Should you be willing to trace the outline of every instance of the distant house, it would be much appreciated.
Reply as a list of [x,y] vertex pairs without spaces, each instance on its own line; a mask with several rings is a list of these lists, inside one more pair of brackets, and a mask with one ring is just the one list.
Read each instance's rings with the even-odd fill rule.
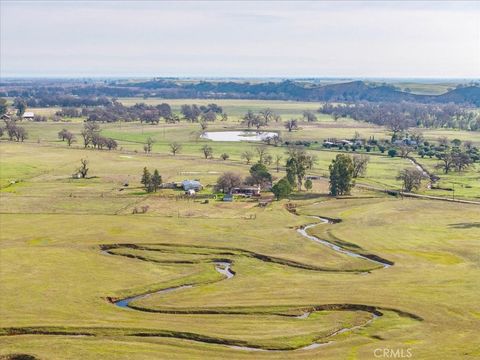
[[356,140],[355,143],[351,141],[346,139],[341,140],[337,140],[333,139],[335,140],[326,140],[323,142],[323,146],[327,148],[335,147],[350,146],[355,145],[359,146],[363,145],[362,141],[360,140]]
[[0,118],[2,120],[10,120],[11,117],[7,114],[3,114]]
[[407,139],[404,139],[400,140],[395,140],[393,143],[394,145],[399,146],[405,145],[412,146],[416,146],[417,144],[417,142],[413,140]]
[[259,186],[240,186],[242,187],[237,187],[233,189],[231,193],[234,194],[246,196],[260,196],[260,191],[261,191]]
[[182,188],[186,191],[192,190],[197,191],[199,191],[203,189],[203,187],[199,181],[197,180],[183,180],[181,184]]
[[162,183],[161,188],[166,189],[174,189],[182,187],[178,184],[174,182],[170,182],[168,183]]
[[33,120],[35,116],[33,112],[25,112],[23,115],[23,119],[32,120]]

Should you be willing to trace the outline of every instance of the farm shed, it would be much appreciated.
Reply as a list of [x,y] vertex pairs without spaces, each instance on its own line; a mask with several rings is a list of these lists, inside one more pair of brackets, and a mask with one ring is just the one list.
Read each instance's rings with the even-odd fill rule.
[[260,194],[260,187],[258,186],[244,186],[240,187],[237,187],[232,190],[232,194],[235,194],[247,196],[259,196]]
[[198,180],[185,180],[182,182],[182,186],[185,191],[191,190],[198,191],[202,190],[203,186],[201,184]]
[[35,116],[33,112],[25,112],[23,115],[23,119],[34,119],[34,115]]

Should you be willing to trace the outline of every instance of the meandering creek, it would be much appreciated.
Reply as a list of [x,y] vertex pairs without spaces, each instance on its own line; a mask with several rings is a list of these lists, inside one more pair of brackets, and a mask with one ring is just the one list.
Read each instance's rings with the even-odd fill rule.
[[[363,323],[337,329],[326,335],[312,340],[311,344],[299,348],[278,346],[267,348],[238,339],[230,339],[187,332],[158,329],[140,332],[136,329],[113,329],[114,333],[120,330],[125,331],[125,336],[142,337],[165,337],[181,339],[202,343],[222,345],[241,351],[305,351],[315,349],[335,342],[330,339],[339,334],[352,331],[366,326],[382,315],[384,310],[419,321],[424,320],[415,314],[392,308],[384,308],[362,304],[337,303],[329,304],[317,304],[293,306],[287,310],[262,310],[261,306],[254,309],[224,309],[220,308],[210,309],[206,308],[192,309],[149,309],[136,306],[132,302],[156,294],[163,294],[203,285],[199,283],[190,283],[142,294],[122,299],[113,299],[107,296],[106,300],[123,310],[132,311],[141,311],[153,313],[194,314],[232,316],[258,316],[260,320],[264,315],[289,317],[299,322],[306,321],[316,312],[327,311],[360,311],[369,313],[371,317]],[[223,275],[218,281],[225,281],[234,277],[236,272],[232,269],[235,261],[230,256],[244,256],[261,261],[312,271],[336,272],[336,270],[318,267],[236,248],[221,248],[196,246],[192,245],[193,250],[192,254],[198,254],[203,247],[207,256],[209,249],[213,251],[212,258],[204,260],[212,264],[217,272]],[[101,327],[100,334],[96,334],[96,329],[80,327],[67,330],[61,327],[43,327],[30,327],[0,328],[0,332],[7,336],[34,334],[39,335],[72,336],[105,336],[106,329]],[[304,237],[345,255],[363,259],[374,263],[378,270],[380,264],[384,269],[391,266],[392,262],[371,254],[360,254],[356,253],[307,233],[308,229],[318,225],[330,222],[328,219],[316,216],[311,216],[320,222],[307,225],[296,230]],[[150,247],[146,244],[110,244],[100,246],[101,253],[110,256],[123,256],[149,262],[162,263],[162,261],[127,253],[118,253],[114,250],[125,248],[140,251],[157,251],[169,253],[175,252],[175,244],[149,244],[157,247]],[[366,272],[346,270],[352,274]],[[171,259],[164,262],[172,264]],[[222,255],[220,259],[216,257]]]
[[[299,234],[308,239],[323,245],[335,251],[352,257],[359,258],[378,264],[386,268],[390,267],[391,263],[386,260],[383,262],[381,258],[375,259],[347,250],[337,245],[312,235],[308,234],[308,230],[316,226],[329,223],[329,220],[318,216],[309,216],[312,218],[319,220],[319,222],[310,224],[296,230]],[[165,294],[170,292],[177,291],[193,287],[195,285],[189,284],[173,287],[164,289],[150,293],[142,294],[115,301],[113,302],[116,306],[133,310],[140,310],[137,308],[128,306],[133,302],[155,294]],[[225,261],[213,261],[214,266],[216,271],[223,275],[225,280],[232,279],[235,275],[231,268],[232,263]],[[336,335],[363,327],[378,318],[378,315],[372,312],[372,318],[364,324],[340,329],[330,334],[327,338],[330,338]],[[254,347],[229,345],[229,348],[246,351],[285,351],[283,350],[270,350]],[[326,342],[315,342],[309,345],[295,350],[309,350],[330,344],[334,341],[328,341]],[[316,310],[303,312],[301,315],[293,316],[300,320],[306,319]]]
[[378,257],[374,258],[370,257],[347,250],[337,245],[327,241],[319,238],[313,235],[308,234],[308,229],[310,229],[321,224],[326,224],[330,223],[330,220],[317,216],[309,216],[312,218],[320,220],[320,223],[315,223],[304,226],[296,230],[300,233],[300,234],[308,239],[326,246],[335,251],[346,255],[351,257],[360,258],[364,260],[369,261],[381,265],[385,268],[392,266],[392,263],[386,260],[384,260]]
[[[119,307],[124,308],[129,308],[129,304],[134,301],[142,299],[150,296],[156,294],[163,294],[184,289],[191,288],[194,286],[189,284],[187,285],[182,285],[168,288],[149,293],[134,296],[119,300],[115,301],[114,304]],[[231,264],[227,262],[214,262],[215,266],[215,270],[225,276],[225,279],[230,279],[235,275],[231,270]]]

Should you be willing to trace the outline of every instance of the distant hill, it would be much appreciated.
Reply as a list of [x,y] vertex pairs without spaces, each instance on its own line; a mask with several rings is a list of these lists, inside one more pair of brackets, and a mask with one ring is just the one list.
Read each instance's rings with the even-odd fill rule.
[[466,87],[455,89],[443,94],[436,96],[436,101],[446,103],[450,102],[457,103],[470,103],[480,107],[480,87],[476,86],[469,86],[471,87]]
[[193,83],[182,83],[160,79],[138,83],[121,84],[126,87],[135,88],[140,91],[148,89],[150,93],[154,92],[156,96],[162,96],[168,98],[230,98],[315,101],[362,101],[381,102],[390,101],[394,102],[403,101],[408,101],[426,103],[446,103],[467,104],[480,106],[480,87],[474,86],[459,88],[440,95],[422,95],[409,93],[401,91],[392,86],[386,85],[371,85],[361,81],[355,81],[321,86],[304,83],[300,84],[290,80],[279,82],[250,83],[246,82],[212,82],[204,81]]
[[68,81],[63,80],[46,82],[37,80],[25,83],[13,82],[0,82],[0,97],[22,97],[30,100],[29,106],[51,106],[58,105],[67,106],[62,99],[73,96],[70,107],[79,101],[89,103],[86,99],[104,97],[161,97],[167,99],[197,98],[210,99],[248,99],[271,100],[315,101],[353,102],[357,101],[386,102],[447,103],[480,107],[480,86],[461,87],[439,95],[414,94],[409,92],[402,91],[392,85],[384,84],[373,84],[362,81],[352,81],[322,85],[318,83],[292,80],[258,82],[214,80],[206,81],[158,78],[146,81],[130,80],[115,80],[90,82]]

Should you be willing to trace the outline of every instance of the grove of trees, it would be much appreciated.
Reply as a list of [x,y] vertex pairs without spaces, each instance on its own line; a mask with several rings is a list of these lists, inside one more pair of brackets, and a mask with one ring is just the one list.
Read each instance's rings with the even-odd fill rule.
[[332,162],[329,167],[330,175],[330,195],[337,196],[348,195],[354,185],[353,180],[354,167],[352,159],[349,155],[343,154],[338,154]]
[[153,175],[150,172],[147,167],[144,167],[141,179],[141,182],[144,188],[147,193],[156,192],[160,187],[162,183],[162,178],[159,173],[157,169],[155,169]]
[[392,131],[394,139],[398,133],[406,130],[411,127],[436,128],[451,128],[475,131],[480,131],[480,114],[464,106],[450,103],[444,104],[425,104],[414,102],[372,102],[363,101],[354,103],[340,104],[326,103],[319,108],[318,112],[324,114],[329,114],[335,119],[349,117],[355,120],[359,120],[386,127]]

